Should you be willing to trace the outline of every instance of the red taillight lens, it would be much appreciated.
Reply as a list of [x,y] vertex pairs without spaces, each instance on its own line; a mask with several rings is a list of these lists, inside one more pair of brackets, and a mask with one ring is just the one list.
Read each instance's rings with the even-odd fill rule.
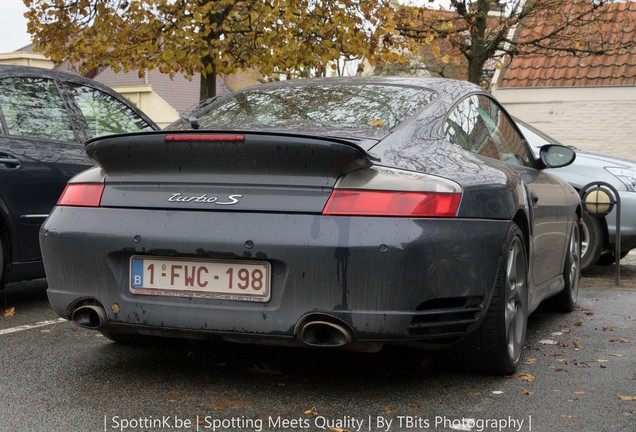
[[58,200],[57,205],[61,206],[99,207],[104,187],[104,183],[79,183],[77,184],[68,184]]
[[330,215],[392,216],[397,217],[455,217],[461,198],[461,194],[451,193],[438,193],[358,190],[334,190],[324,208],[323,214]]

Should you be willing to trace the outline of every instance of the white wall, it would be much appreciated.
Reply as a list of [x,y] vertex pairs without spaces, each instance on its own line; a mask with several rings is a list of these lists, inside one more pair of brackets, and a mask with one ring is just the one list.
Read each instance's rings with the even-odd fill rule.
[[493,94],[506,108],[510,113],[565,144],[572,145],[584,150],[636,159],[636,86],[634,87],[590,87],[568,88],[506,88],[493,90]]

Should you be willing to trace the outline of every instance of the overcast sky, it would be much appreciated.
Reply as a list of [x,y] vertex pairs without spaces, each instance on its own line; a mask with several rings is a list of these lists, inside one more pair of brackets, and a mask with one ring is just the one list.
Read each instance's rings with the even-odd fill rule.
[[0,53],[4,53],[14,51],[27,45],[31,42],[30,35],[28,35],[26,27],[26,19],[22,16],[26,11],[26,6],[24,6],[23,0],[0,0]]

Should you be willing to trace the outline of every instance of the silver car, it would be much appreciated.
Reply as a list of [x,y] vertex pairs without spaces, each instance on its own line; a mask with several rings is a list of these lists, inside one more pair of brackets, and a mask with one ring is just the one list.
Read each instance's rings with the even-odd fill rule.
[[[621,235],[621,259],[631,250],[636,247],[636,161],[612,156],[590,153],[578,150],[576,160],[570,165],[564,167],[548,170],[553,174],[560,176],[578,190],[593,182],[604,182],[613,186],[619,192],[621,207],[620,229]],[[595,264],[613,264],[616,260],[615,253],[616,231],[616,207],[605,217],[595,217],[584,212],[582,220],[582,269],[587,268]],[[535,153],[545,144],[558,144],[557,140],[516,119],[518,125]]]

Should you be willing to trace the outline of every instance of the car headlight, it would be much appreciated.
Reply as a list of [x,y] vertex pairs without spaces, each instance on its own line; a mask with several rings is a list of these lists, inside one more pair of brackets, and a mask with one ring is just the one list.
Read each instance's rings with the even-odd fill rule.
[[624,183],[629,191],[636,191],[636,170],[632,169],[613,167],[606,167],[605,169]]

